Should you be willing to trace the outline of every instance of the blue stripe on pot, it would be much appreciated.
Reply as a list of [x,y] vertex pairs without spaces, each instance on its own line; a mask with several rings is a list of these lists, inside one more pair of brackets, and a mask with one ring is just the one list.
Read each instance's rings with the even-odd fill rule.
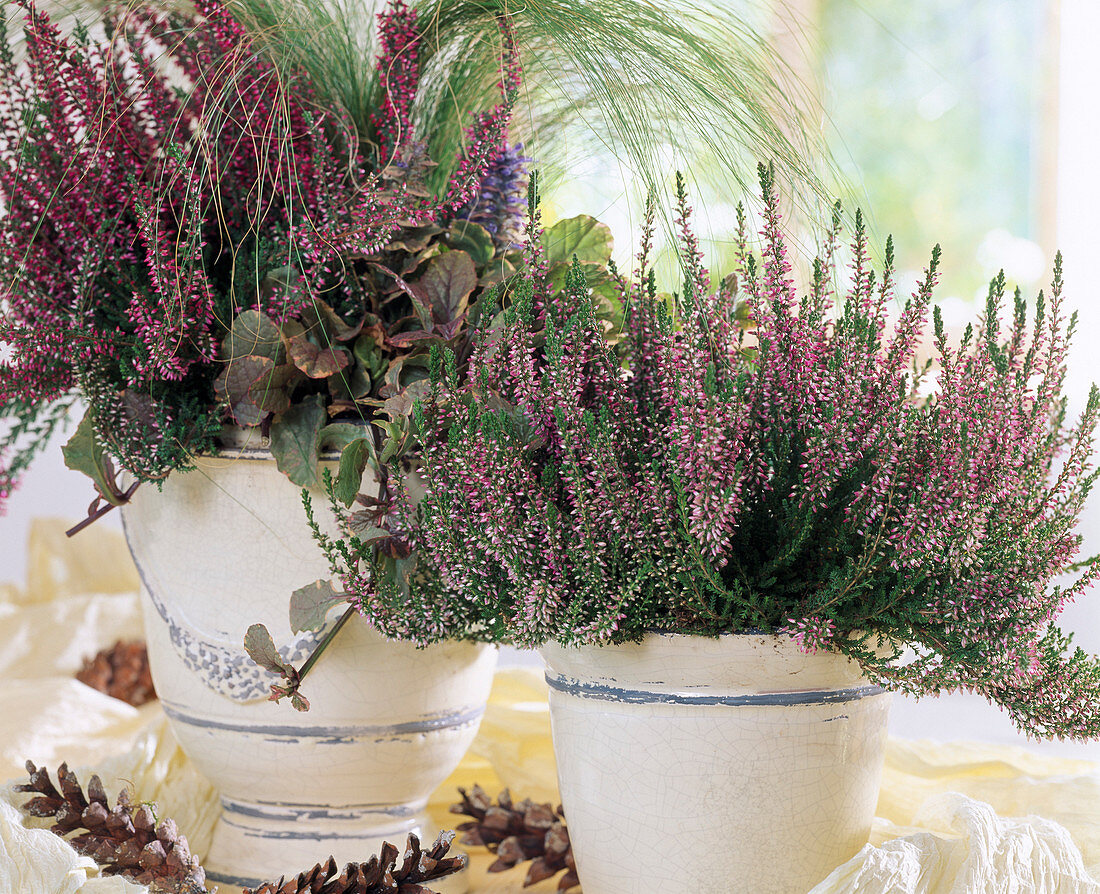
[[221,803],[225,812],[234,813],[245,816],[278,820],[299,820],[324,819],[361,821],[364,816],[371,815],[399,819],[417,818],[421,810],[411,805],[355,804],[326,807],[319,807],[286,802],[259,801],[250,803],[240,802],[222,797]]
[[300,739],[328,740],[332,743],[341,742],[351,743],[361,738],[412,735],[459,728],[475,724],[480,720],[485,710],[483,706],[469,708],[437,717],[388,725],[289,726],[228,723],[190,714],[170,705],[163,704],[164,711],[170,718],[180,723],[197,728],[237,732],[255,735],[270,739],[275,738],[293,741]]
[[[270,462],[274,459],[270,449],[262,447],[253,447],[235,448],[230,446],[222,448],[223,452],[218,454],[213,458],[230,459],[234,461],[239,460]],[[319,461],[338,462],[341,457],[341,451],[325,450],[319,454]]]
[[206,871],[206,881],[230,886],[238,888],[249,888],[254,889],[259,887],[268,880],[256,878],[243,877],[219,873],[215,871]]
[[[223,812],[219,821],[228,826],[241,830],[246,836],[265,840],[312,841],[322,842],[336,840],[362,841],[365,837],[361,832],[344,834],[325,829],[311,831],[305,830],[273,830],[269,828],[257,829],[251,826],[232,821]],[[372,828],[369,833],[372,838],[388,839],[393,838],[403,839],[415,824],[405,824],[400,826],[378,831]]]
[[884,693],[884,689],[878,686],[868,685],[844,689],[735,695],[700,695],[628,689],[609,685],[582,681],[547,672],[546,681],[550,688],[575,697],[639,705],[664,704],[678,705],[739,707],[748,706],[762,707],[844,703]]
[[[123,531],[142,585],[158,614],[167,626],[171,643],[184,665],[214,692],[238,702],[268,700],[271,684],[279,680],[278,675],[255,664],[240,645],[233,642],[228,632],[218,634],[224,642],[218,642],[173,617],[157,588],[152,585],[133,545],[127,515],[122,513]],[[309,656],[328,632],[338,621],[334,617],[319,631],[302,633],[289,644],[279,648],[280,657],[287,664],[296,665]]]

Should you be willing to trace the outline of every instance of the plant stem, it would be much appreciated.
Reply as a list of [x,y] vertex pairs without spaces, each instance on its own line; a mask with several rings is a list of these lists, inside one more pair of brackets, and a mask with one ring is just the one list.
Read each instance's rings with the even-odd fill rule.
[[357,610],[354,605],[349,605],[332,629],[327,633],[307,659],[298,672],[298,683],[302,681],[331,642],[350,618]]
[[88,516],[66,531],[66,537],[72,537],[108,513],[119,505],[127,503],[140,485],[140,481],[134,483],[122,494],[122,502],[118,504],[106,502],[94,511],[89,513]]
[[[357,610],[354,605],[349,605],[332,629],[327,633],[307,659],[298,672],[298,685],[302,681],[328,646],[351,617]],[[376,470],[379,483],[379,499],[384,500],[388,493],[388,475],[384,466]],[[381,432],[375,428],[373,432],[376,454],[380,451]],[[374,551],[377,558],[377,546]]]

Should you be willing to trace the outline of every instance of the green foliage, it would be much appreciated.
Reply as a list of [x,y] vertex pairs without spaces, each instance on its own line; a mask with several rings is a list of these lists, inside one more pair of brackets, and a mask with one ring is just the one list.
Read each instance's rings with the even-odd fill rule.
[[83,418],[72,436],[62,449],[65,463],[68,468],[88,475],[92,480],[99,495],[113,505],[122,505],[127,499],[120,493],[116,483],[113,468],[106,451],[96,436],[92,411],[88,411]]
[[320,482],[318,463],[320,447],[320,435],[327,417],[323,396],[316,393],[300,403],[293,405],[283,415],[279,425],[272,428],[270,444],[271,452],[280,470],[284,472],[293,483],[306,487],[317,486]]
[[294,591],[291,596],[289,611],[291,629],[293,632],[318,631],[324,628],[329,610],[344,601],[344,596],[335,591],[330,581],[318,580]]

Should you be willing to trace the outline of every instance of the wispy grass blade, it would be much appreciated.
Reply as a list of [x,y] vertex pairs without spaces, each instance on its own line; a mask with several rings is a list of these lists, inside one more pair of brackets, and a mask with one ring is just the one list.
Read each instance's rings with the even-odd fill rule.
[[[658,4],[639,0],[530,0],[518,6],[505,0],[427,0],[420,13],[425,23],[426,130],[440,148],[462,138],[456,111],[473,97],[482,98],[493,89],[499,41],[493,24],[498,16],[511,15],[527,76],[526,119],[540,164],[563,168],[570,160],[562,157],[563,144],[590,151],[595,145],[622,158],[647,187],[661,187],[671,168],[702,156],[712,157],[731,182],[742,186],[744,173],[750,180],[757,160],[768,159],[792,182],[822,194],[814,162],[822,157],[805,98],[791,94],[794,80],[759,29],[761,18],[714,5],[684,2]],[[559,140],[562,128],[579,125],[588,131],[588,141]]]
[[[810,100],[762,32],[768,21],[759,7],[738,11],[711,2],[627,0],[532,0],[519,4],[506,0],[421,0],[415,3],[423,35],[417,127],[439,167],[434,185],[445,183],[462,144],[470,113],[488,108],[497,100],[502,40],[497,19],[510,16],[526,75],[525,89],[516,111],[514,132],[550,177],[562,176],[577,159],[596,152],[621,158],[637,182],[662,193],[673,168],[696,169],[696,176],[723,184],[724,192],[739,194],[760,159],[773,162],[779,174],[808,205],[827,197],[820,170],[826,163]],[[370,112],[377,107],[379,84],[372,60],[374,6],[343,0],[229,0],[233,15],[261,37],[276,57],[307,70],[320,95],[344,108],[364,136],[370,133]]]

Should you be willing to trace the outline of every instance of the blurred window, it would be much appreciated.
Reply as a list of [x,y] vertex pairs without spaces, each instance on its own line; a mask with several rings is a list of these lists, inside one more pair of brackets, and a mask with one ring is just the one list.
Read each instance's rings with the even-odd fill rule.
[[847,201],[865,206],[878,241],[893,233],[899,268],[915,280],[926,262],[933,244],[940,242],[945,250],[939,300],[983,298],[989,278],[1003,267],[1009,280],[1031,293],[1049,279],[1054,223],[1056,104],[1056,0],[793,0],[794,11],[807,30],[834,155],[857,192]]

